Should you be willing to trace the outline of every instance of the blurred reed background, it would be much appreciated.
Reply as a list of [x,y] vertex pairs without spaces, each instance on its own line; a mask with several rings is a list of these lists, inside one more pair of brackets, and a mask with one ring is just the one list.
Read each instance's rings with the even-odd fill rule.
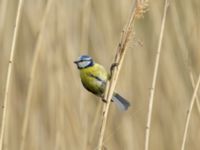
[[[126,22],[133,3],[129,0],[103,0],[99,1],[89,0],[24,0],[24,4],[15,54],[14,58],[8,109],[8,117],[5,134],[4,149],[9,150],[19,150],[22,142],[21,134],[27,99],[28,88],[32,90],[30,108],[29,112],[27,133],[25,139],[25,150],[91,150],[96,148],[100,129],[102,102],[96,97],[86,91],[80,83],[79,74],[73,62],[80,54],[89,54],[98,62],[102,64],[109,70],[122,29]],[[156,87],[150,143],[150,150],[176,150],[180,149],[183,135],[186,116],[193,91],[189,73],[192,73],[196,82],[200,66],[200,0],[188,1],[171,1],[167,17]],[[133,37],[130,41],[126,57],[120,75],[116,89],[131,102],[131,108],[126,112],[121,112],[112,104],[105,137],[105,145],[108,150],[144,150],[145,130],[148,106],[149,89],[151,85],[156,52],[163,10],[164,1],[150,0],[148,11],[143,18],[137,21]],[[3,105],[3,101],[8,63],[18,2],[14,0],[0,0],[0,104]],[[186,146],[187,150],[199,150],[200,132],[200,113],[195,105],[192,114]],[[35,71],[32,80],[33,85],[29,88],[33,59],[36,55]],[[138,40],[142,42],[142,47],[137,42]]]

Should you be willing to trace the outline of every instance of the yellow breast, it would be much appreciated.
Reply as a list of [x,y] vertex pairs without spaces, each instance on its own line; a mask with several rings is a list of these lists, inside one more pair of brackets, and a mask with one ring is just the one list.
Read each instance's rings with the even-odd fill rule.
[[105,88],[105,84],[108,78],[108,74],[106,70],[105,71],[104,67],[98,64],[94,64],[93,66],[85,68],[80,70],[80,75],[83,86],[88,90],[96,95],[101,96],[103,93]]

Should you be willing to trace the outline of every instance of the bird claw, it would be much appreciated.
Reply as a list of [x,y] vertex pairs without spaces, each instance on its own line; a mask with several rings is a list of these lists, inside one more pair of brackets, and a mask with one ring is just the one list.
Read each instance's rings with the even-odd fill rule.
[[115,67],[118,67],[119,63],[113,63],[110,68],[110,79],[112,77],[113,71]]
[[103,98],[102,97],[102,101],[105,103],[107,103],[107,100]]
[[118,63],[113,63],[110,68],[111,73],[114,69],[116,67],[120,64]]

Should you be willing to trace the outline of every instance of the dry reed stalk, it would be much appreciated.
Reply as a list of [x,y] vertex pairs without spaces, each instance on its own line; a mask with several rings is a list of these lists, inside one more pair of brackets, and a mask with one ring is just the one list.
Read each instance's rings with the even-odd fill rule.
[[39,32],[39,36],[36,43],[36,46],[33,58],[33,60],[31,68],[31,72],[29,82],[28,90],[26,99],[25,114],[23,121],[22,128],[22,133],[20,143],[20,150],[24,150],[25,144],[26,135],[28,126],[28,122],[30,113],[31,100],[33,89],[35,74],[37,64],[40,52],[41,52],[41,46],[43,39],[45,29],[46,21],[48,17],[49,12],[52,5],[52,1],[54,0],[49,0],[45,9],[44,15],[42,20],[41,27]]
[[197,83],[194,90],[191,100],[189,108],[187,112],[187,116],[185,125],[183,138],[181,148],[181,150],[184,150],[185,148],[186,141],[188,130],[190,120],[191,116],[191,114],[193,107],[197,94],[200,82],[200,74],[199,74]]
[[[173,13],[173,18],[172,16],[173,22],[172,20],[173,24],[174,22],[175,34],[180,36],[176,38],[180,46],[180,49],[187,51],[188,55],[187,53],[187,60],[189,57],[189,55],[187,47],[187,43],[183,41],[185,40],[184,38],[184,34],[182,33],[180,27],[179,29],[180,25],[180,20],[179,22],[180,17],[178,17],[177,11],[178,13],[177,7],[174,7],[173,5],[172,10],[173,12],[173,8],[175,13]],[[193,89],[195,87],[194,78],[192,72],[191,67],[189,63],[189,61],[185,61],[187,62],[185,63],[188,69],[189,74]],[[198,111],[199,115],[200,113],[200,104],[198,99],[198,95],[196,98],[196,103]],[[180,34],[182,35],[179,35]]]
[[150,91],[149,103],[148,114],[147,122],[146,126],[145,137],[145,150],[148,150],[149,148],[149,142],[150,132],[151,120],[152,116],[153,104],[155,89],[156,82],[158,71],[159,62],[160,58],[161,49],[163,37],[165,25],[166,17],[169,4],[168,0],[165,0],[164,9],[163,14],[161,27],[160,31],[160,35],[159,38],[157,51],[156,56],[154,71],[153,76],[152,85]]
[[103,115],[101,128],[99,138],[97,150],[101,150],[103,149],[103,142],[106,126],[108,116],[109,108],[112,96],[118,79],[119,73],[121,69],[123,61],[125,56],[127,45],[131,35],[133,26],[136,19],[136,18],[140,18],[145,13],[145,9],[147,5],[146,3],[141,3],[137,1],[136,1],[130,16],[128,20],[128,22],[125,26],[120,38],[120,41],[117,48],[117,52],[116,53],[114,62],[111,67],[111,77],[109,82],[107,82],[106,90],[104,98],[107,102],[105,105],[105,107],[103,109]]
[[[189,75],[190,73],[190,78],[192,85],[193,89],[195,89],[195,83],[193,75],[191,71],[190,71]],[[196,95],[196,105],[199,113],[200,115],[200,107],[198,95]]]
[[3,142],[4,136],[5,128],[7,117],[8,101],[8,95],[10,87],[11,75],[12,71],[12,67],[13,63],[14,55],[16,48],[16,43],[19,30],[20,21],[22,13],[23,4],[23,0],[19,0],[19,1],[17,9],[16,21],[15,21],[13,37],[12,41],[10,57],[9,59],[8,70],[6,80],[5,90],[4,97],[3,106],[2,123],[1,127],[0,144],[0,150],[2,150],[3,146]]

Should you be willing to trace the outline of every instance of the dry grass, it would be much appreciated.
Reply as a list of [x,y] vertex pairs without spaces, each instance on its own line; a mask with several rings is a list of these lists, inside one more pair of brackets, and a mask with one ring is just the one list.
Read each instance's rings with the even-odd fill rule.
[[191,115],[193,108],[194,103],[196,99],[197,93],[199,88],[200,82],[200,75],[199,75],[197,83],[195,87],[194,92],[192,96],[189,108],[187,113],[187,117],[185,125],[184,133],[181,147],[181,150],[185,150],[186,143],[186,139],[188,135],[188,130],[191,117]]
[[2,109],[3,109],[1,125],[0,140],[0,150],[4,149],[3,148],[4,136],[6,128],[7,118],[8,118],[7,111],[9,109],[8,102],[8,98],[10,91],[10,85],[11,77],[13,70],[12,68],[13,64],[14,56],[16,48],[17,39],[19,31],[20,21],[22,13],[23,0],[20,0],[17,8],[16,19],[14,26],[14,30],[13,35],[11,47],[9,61],[8,65],[8,69],[6,79],[5,87],[3,103]]
[[104,98],[107,102],[102,110],[103,117],[102,122],[99,138],[98,146],[98,150],[102,150],[103,148],[103,141],[105,133],[106,126],[107,122],[109,109],[110,107],[110,103],[116,86],[121,68],[123,63],[128,45],[128,44],[131,39],[131,34],[133,34],[134,30],[133,28],[135,21],[137,18],[141,18],[144,14],[146,9],[147,3],[140,3],[139,1],[135,1],[137,2],[133,3],[132,11],[128,20],[128,22],[125,26],[122,32],[120,40],[118,45],[117,48],[114,62],[112,64],[110,69],[111,73],[110,81],[107,82],[107,84],[104,95]]
[[41,48],[42,43],[44,38],[44,33],[47,20],[49,12],[50,12],[50,8],[52,7],[52,0],[49,0],[47,4],[46,5],[44,16],[43,16],[41,25],[38,37],[35,48],[33,56],[33,61],[31,67],[30,78],[28,83],[28,87],[26,100],[25,109],[24,117],[22,127],[22,133],[20,146],[20,150],[24,150],[25,146],[25,142],[26,138],[28,125],[29,121],[30,110],[31,106],[32,103],[31,103],[33,92],[33,88],[35,75],[37,64],[38,66],[38,62],[39,54],[40,54],[42,49]]
[[159,38],[158,42],[158,46],[155,60],[155,67],[154,67],[152,83],[150,90],[149,102],[149,106],[147,115],[148,117],[147,116],[147,121],[145,133],[145,150],[148,150],[149,148],[150,133],[151,125],[152,116],[153,106],[156,84],[157,79],[158,69],[160,61],[161,50],[162,44],[164,33],[166,19],[168,7],[169,7],[169,3],[168,0],[165,0],[164,8],[163,13],[162,21],[161,25]]
[[[121,31],[130,13],[131,1],[125,0],[117,2],[113,0],[90,1],[72,0],[53,0],[53,4],[45,18],[46,22],[42,35],[42,41],[39,47],[40,51],[38,58],[32,85],[31,103],[28,120],[27,133],[24,142],[24,149],[31,150],[80,150],[85,149],[92,150],[97,146],[101,120],[101,111],[102,102],[97,98],[84,90],[80,82],[78,71],[72,61],[81,54],[89,54],[98,62],[102,64],[109,70],[110,65],[113,61]],[[200,1],[183,1],[171,1],[167,19],[157,79],[152,117],[151,132],[149,143],[149,150],[177,150],[181,147],[187,113],[194,90],[190,78],[187,65],[189,64],[196,82],[200,66],[200,49],[199,45],[200,33]],[[139,46],[135,40],[129,42],[127,54],[115,89],[133,104],[127,112],[120,112],[112,103],[110,108],[107,127],[105,131],[104,144],[108,150],[121,150],[144,149],[146,119],[148,106],[149,89],[151,85],[158,38],[160,30],[164,1],[149,1],[149,10],[142,19],[136,22],[134,38],[142,42],[143,46]],[[27,101],[27,96],[35,50],[42,26],[48,1],[34,0],[36,1],[26,0],[23,7],[23,11],[18,35],[8,98],[8,110],[3,149],[12,150],[20,149],[22,131]],[[0,0],[0,96],[1,106],[3,103],[9,58],[17,9],[18,1]],[[199,150],[200,133],[198,129],[200,124],[198,108],[194,106],[192,112],[189,125],[185,149]]]

